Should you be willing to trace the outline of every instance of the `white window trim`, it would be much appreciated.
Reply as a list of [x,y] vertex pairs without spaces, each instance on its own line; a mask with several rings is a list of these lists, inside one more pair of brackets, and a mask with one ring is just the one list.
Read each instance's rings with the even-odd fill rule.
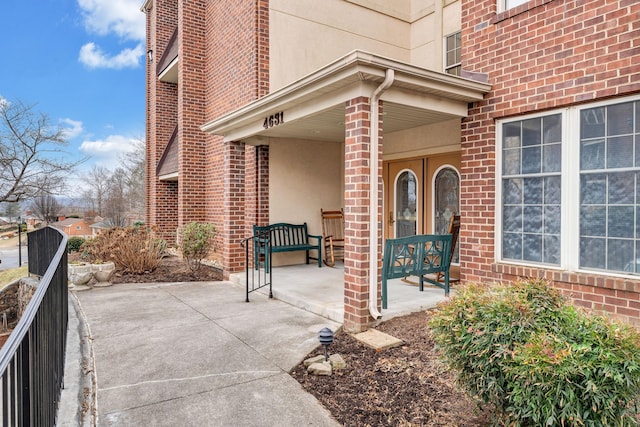
[[448,51],[447,46],[447,38],[461,32],[461,30],[457,30],[457,31],[451,33],[444,36],[443,39],[443,50],[444,54],[442,55],[443,65],[443,72],[448,73],[448,70],[456,67],[461,66],[461,60],[458,62],[454,64],[447,64],[447,55]]
[[[579,268],[580,249],[579,245],[580,185],[580,114],[581,110],[630,102],[640,101],[640,95],[634,95],[585,104],[506,119],[496,120],[496,158],[495,213],[494,256],[496,261],[502,264],[533,267],[555,270],[638,279],[638,274],[626,274],[615,271],[589,270]],[[549,116],[555,114],[561,114],[562,126],[562,137],[561,208],[561,239],[560,262],[559,266],[522,260],[506,260],[502,258],[502,140],[502,128],[504,124],[534,118]]]
[[511,9],[519,6],[528,2],[530,0],[525,0],[520,4],[507,8],[506,4],[507,2],[507,0],[498,0],[498,13],[500,13]]

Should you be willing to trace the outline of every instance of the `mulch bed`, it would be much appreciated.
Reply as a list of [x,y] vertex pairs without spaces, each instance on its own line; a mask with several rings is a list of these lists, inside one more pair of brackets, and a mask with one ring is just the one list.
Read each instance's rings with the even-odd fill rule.
[[[344,333],[336,334],[334,342],[329,348],[330,353],[340,354],[348,364],[346,369],[334,371],[331,376],[317,376],[308,373],[302,363],[290,373],[306,390],[317,398],[332,414],[337,421],[346,426],[486,426],[490,424],[491,411],[483,411],[457,386],[454,374],[446,369],[434,345],[428,325],[429,312],[421,312],[406,316],[395,318],[380,324],[376,329],[403,340],[402,346],[377,352]],[[311,353],[308,357],[324,353],[320,346],[315,352]]]

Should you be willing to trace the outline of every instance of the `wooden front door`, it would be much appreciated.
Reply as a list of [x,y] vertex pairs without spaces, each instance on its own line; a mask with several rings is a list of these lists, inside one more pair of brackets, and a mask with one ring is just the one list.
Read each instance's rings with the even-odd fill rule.
[[384,190],[384,228],[385,238],[394,238],[418,234],[438,234],[447,232],[450,217],[459,213],[460,153],[451,153],[406,160],[385,162],[383,168]]
[[387,163],[384,168],[385,174],[384,179],[385,197],[384,195],[385,238],[396,238],[419,234],[423,234],[424,196],[424,159],[415,159]]

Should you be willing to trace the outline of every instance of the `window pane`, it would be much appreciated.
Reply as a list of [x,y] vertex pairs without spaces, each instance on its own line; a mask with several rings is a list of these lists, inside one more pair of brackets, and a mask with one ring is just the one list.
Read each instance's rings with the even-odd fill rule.
[[542,127],[541,119],[537,118],[535,119],[524,120],[522,123],[522,130],[523,146],[541,145],[541,125]]
[[523,259],[528,261],[541,262],[542,260],[542,236],[537,234],[529,235],[525,233],[523,241]]
[[543,232],[546,234],[559,234],[560,232],[561,211],[560,206],[545,206],[544,211],[544,225]]
[[560,264],[560,237],[555,235],[545,235],[543,242],[543,262],[551,264]]
[[605,263],[606,257],[606,241],[602,238],[580,238],[580,267],[590,268],[605,269],[606,265]]
[[523,231],[526,233],[531,233],[542,234],[542,221],[543,223],[542,214],[542,207],[538,206],[528,206],[524,208],[523,215],[524,222],[523,223]]
[[522,259],[522,235],[519,233],[505,233],[503,240],[503,258],[519,260]]
[[624,271],[629,265],[633,263],[634,255],[634,245],[632,240],[612,239],[608,239],[607,244],[607,262],[608,260],[607,270]]
[[584,140],[585,139],[601,137],[605,136],[604,107],[586,109],[581,111],[580,138]]
[[521,126],[519,121],[514,123],[508,123],[503,125],[503,148],[520,148]]
[[633,204],[635,192],[634,189],[634,180],[635,174],[631,172],[626,173],[614,173],[608,174],[608,204]]
[[544,204],[561,204],[561,176],[552,176],[550,177],[544,177]]
[[549,116],[543,118],[543,144],[556,143],[561,142],[561,115],[559,114]]
[[396,238],[415,235],[417,230],[417,180],[415,174],[410,171],[404,171],[398,176],[397,181],[395,194],[396,202]]
[[559,172],[561,169],[561,144],[554,144],[552,145],[547,145],[543,146],[543,164],[542,168],[543,172]]
[[536,146],[532,147],[522,148],[522,173],[528,174],[529,173],[540,173],[541,169],[541,146]]
[[605,142],[601,139],[581,142],[580,159],[580,166],[581,170],[588,170],[603,169],[605,165]]
[[543,178],[524,178],[524,191],[523,196],[524,204],[541,204],[543,200],[542,191],[542,186]]
[[583,206],[580,210],[580,236],[606,236],[606,207],[602,206]]
[[506,232],[522,232],[522,207],[518,206],[508,206],[504,208],[503,219],[503,227]]
[[607,135],[623,135],[633,133],[633,109],[634,105],[631,101],[627,103],[615,104],[607,107]]
[[622,237],[631,239],[634,235],[634,225],[633,221],[634,217],[634,206],[610,206],[608,210],[608,226],[607,235],[610,237]]
[[607,143],[607,168],[629,167],[633,166],[633,136],[625,136],[623,137],[608,138]]
[[522,179],[504,179],[503,196],[504,204],[522,204],[522,189],[523,185],[522,183]]
[[606,175],[602,174],[583,174],[581,177],[581,204],[585,205],[588,204],[604,204],[606,201]]
[[509,149],[503,151],[503,175],[514,175],[520,173],[520,156],[521,152],[520,149]]

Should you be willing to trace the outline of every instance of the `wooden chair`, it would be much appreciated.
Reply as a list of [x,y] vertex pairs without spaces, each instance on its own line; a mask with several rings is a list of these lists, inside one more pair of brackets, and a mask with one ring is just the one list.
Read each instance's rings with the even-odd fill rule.
[[321,208],[322,224],[322,230],[325,250],[324,253],[325,257],[324,261],[327,266],[334,267],[336,258],[344,260],[344,216],[343,209],[331,211],[326,211]]

